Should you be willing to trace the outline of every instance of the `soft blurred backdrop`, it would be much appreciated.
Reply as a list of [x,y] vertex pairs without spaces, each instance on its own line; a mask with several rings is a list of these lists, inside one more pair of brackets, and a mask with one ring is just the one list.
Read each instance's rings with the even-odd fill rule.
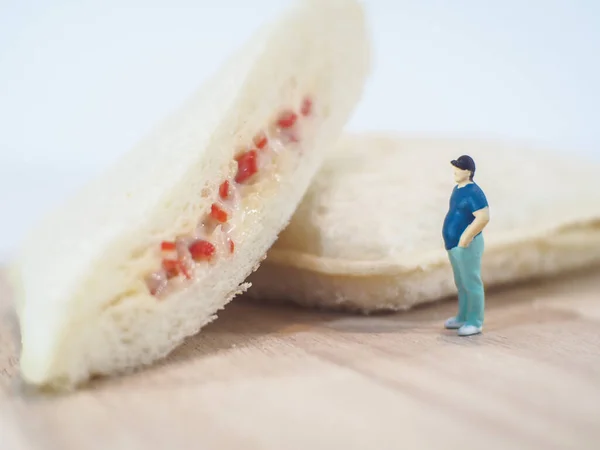
[[[34,220],[127,150],[155,123],[175,108],[252,33],[291,1],[287,0],[87,0],[0,0],[0,260],[7,259]],[[593,159],[600,160],[600,62],[600,3],[596,0],[364,0],[373,34],[375,66],[363,99],[347,128],[354,130],[389,129],[410,133],[519,139]]]

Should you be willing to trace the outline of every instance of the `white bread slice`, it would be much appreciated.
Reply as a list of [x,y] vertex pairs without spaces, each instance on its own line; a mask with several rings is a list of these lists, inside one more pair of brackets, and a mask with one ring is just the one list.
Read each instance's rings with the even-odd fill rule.
[[261,268],[249,278],[253,285],[246,295],[262,300],[287,300],[306,305],[363,312],[382,310],[404,310],[416,305],[455,295],[456,290],[447,253],[444,248],[441,231],[454,181],[450,161],[463,154],[471,155],[476,163],[475,181],[482,187],[489,201],[491,218],[483,233],[485,245],[482,266],[482,277],[487,288],[600,263],[600,166],[571,154],[562,156],[554,152],[534,149],[512,142],[498,142],[485,140],[412,138],[375,132],[366,134],[344,135],[316,177],[290,223],[273,246]]
[[[257,266],[288,221],[322,161],[325,151],[332,147],[361,96],[370,65],[370,45],[362,6],[354,0],[306,0],[298,2],[253,37],[183,106],[112,167],[60,208],[47,217],[28,235],[10,273],[18,298],[17,308],[22,334],[21,372],[26,383],[72,389],[92,376],[128,371],[164,357],[187,337],[215,318],[215,313],[249,285],[242,283]],[[258,157],[259,172],[253,178],[235,183],[238,171],[235,156],[253,150]],[[166,288],[158,283],[148,284],[148,275],[161,269],[164,258],[184,262]],[[192,240],[178,239],[177,252],[161,251],[161,243],[194,234],[215,247],[200,241],[197,257],[210,256],[210,261],[193,262],[187,249]],[[226,234],[209,215],[214,203],[229,211]],[[233,199],[221,200],[220,186],[229,179]],[[268,134],[268,145],[256,138],[262,132]],[[252,160],[245,159],[244,168],[251,168]],[[295,110],[293,117],[284,111]]]

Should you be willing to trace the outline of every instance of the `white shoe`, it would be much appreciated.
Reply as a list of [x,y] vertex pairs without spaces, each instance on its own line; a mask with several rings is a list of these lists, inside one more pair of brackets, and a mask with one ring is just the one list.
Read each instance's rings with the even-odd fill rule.
[[482,331],[482,327],[478,327],[473,325],[467,325],[465,324],[458,329],[458,335],[461,336],[469,336],[481,333]]
[[446,329],[458,329],[462,326],[463,326],[465,322],[458,321],[457,317],[454,317],[447,319],[444,325]]

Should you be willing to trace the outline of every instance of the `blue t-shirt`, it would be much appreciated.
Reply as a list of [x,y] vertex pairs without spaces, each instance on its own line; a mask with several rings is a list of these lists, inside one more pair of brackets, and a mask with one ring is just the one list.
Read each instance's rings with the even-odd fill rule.
[[470,183],[460,188],[455,186],[449,202],[449,210],[444,221],[442,233],[446,249],[449,250],[457,246],[461,236],[465,230],[475,219],[474,212],[488,206],[488,203],[485,195],[481,188],[475,183]]

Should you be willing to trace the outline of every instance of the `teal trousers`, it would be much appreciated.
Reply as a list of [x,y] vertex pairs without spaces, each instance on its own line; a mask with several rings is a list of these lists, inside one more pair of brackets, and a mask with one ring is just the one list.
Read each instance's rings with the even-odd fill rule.
[[457,317],[458,321],[471,325],[482,327],[484,316],[484,309],[485,299],[484,288],[481,276],[481,263],[484,247],[483,235],[481,233],[475,237],[468,247],[464,248],[457,246],[448,251],[449,257],[453,270],[455,283],[458,291],[458,295],[459,311]]

